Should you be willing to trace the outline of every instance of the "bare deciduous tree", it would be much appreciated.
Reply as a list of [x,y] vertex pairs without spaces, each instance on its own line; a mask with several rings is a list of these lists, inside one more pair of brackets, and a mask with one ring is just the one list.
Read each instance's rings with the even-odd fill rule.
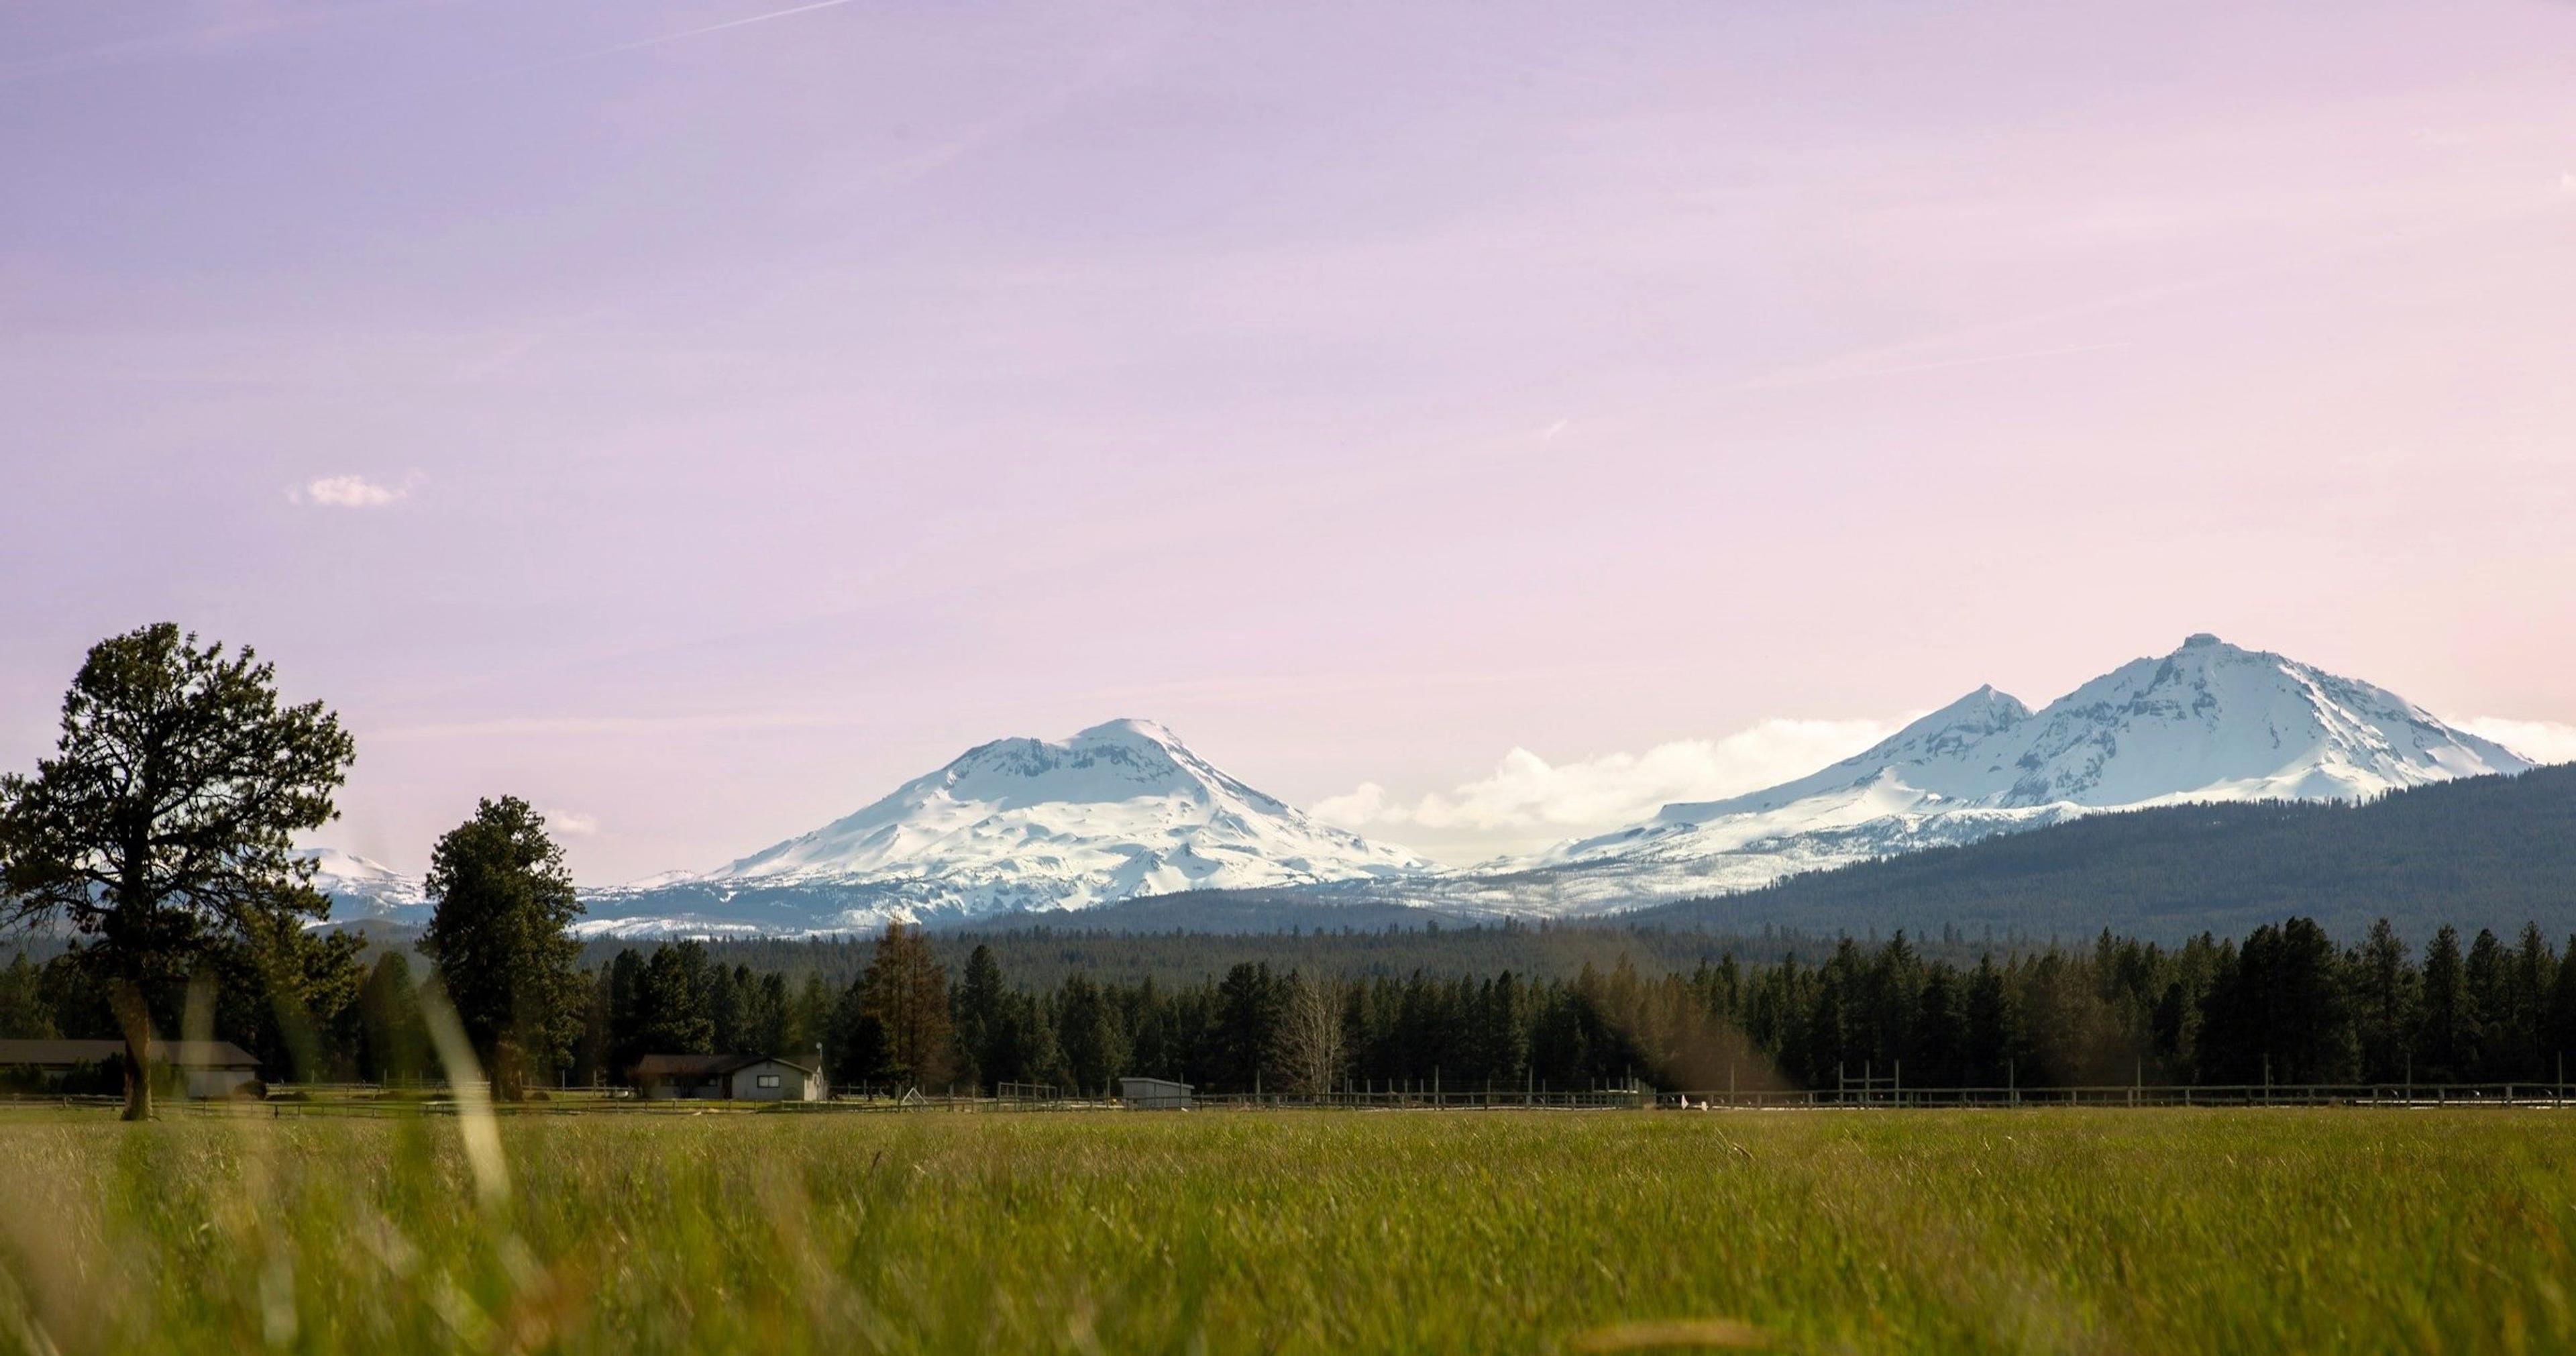
[[1278,1038],[1278,1064],[1291,1080],[1291,1090],[1311,1096],[1326,1095],[1338,1085],[1347,1056],[1344,1020],[1345,986],[1338,978],[1292,974]]

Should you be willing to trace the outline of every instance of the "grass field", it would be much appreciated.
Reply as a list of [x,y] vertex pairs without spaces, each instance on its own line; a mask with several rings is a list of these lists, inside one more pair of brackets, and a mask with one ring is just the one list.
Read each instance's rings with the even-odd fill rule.
[[2576,1233],[2576,1117],[2539,1112],[2268,1111],[1848,1113],[1270,1113],[982,1115],[599,1115],[502,1119],[497,1146],[507,1180],[482,1191],[457,1119],[182,1117],[134,1130],[94,1113],[0,1113],[0,1347],[65,1351],[761,1350],[1147,1351],[1622,1350],[1677,1343],[1856,1352],[2550,1351],[2576,1349],[2568,1242]]

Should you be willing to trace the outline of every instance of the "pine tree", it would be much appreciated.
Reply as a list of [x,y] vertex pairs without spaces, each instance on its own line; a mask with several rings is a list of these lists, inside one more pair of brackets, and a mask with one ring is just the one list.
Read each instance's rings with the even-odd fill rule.
[[2555,1081],[2564,1082],[2567,1058],[2576,1052],[2576,936],[2571,936],[2568,946],[2562,951],[2549,993],[2543,1030],[2545,1047],[2549,1060],[2547,1075]]
[[637,1062],[649,1052],[645,987],[648,962],[634,948],[622,948],[607,967],[608,1039],[604,1062],[612,1079],[622,1082],[630,1078]]
[[438,967],[437,981],[501,1098],[522,1096],[530,1076],[548,1073],[568,1062],[579,1033],[587,994],[578,967],[581,947],[568,928],[582,910],[559,846],[545,833],[544,820],[522,799],[481,800],[474,816],[442,837],[434,848],[426,887],[436,906],[419,945]]
[[1222,1090],[1250,1092],[1261,1085],[1274,1044],[1279,1004],[1276,984],[1266,963],[1238,963],[1229,969],[1217,992],[1217,1066],[1212,1075]]
[[1021,1081],[1003,1076],[1004,1066],[1012,1061],[1002,1045],[1007,1036],[1005,1005],[1007,995],[990,945],[978,944],[970,955],[955,1000],[956,1043],[962,1060],[961,1075],[967,1083],[987,1086],[1000,1081]]
[[2407,947],[2386,918],[2379,919],[2372,926],[2353,963],[2358,1010],[2359,1040],[2363,1078],[2377,1082],[2397,1082],[2406,1075],[2406,1057],[2421,1025],[2421,978],[2409,962]]
[[1968,1076],[1981,1086],[2003,1086],[2021,1075],[2016,1060],[2020,1043],[2018,1009],[2003,973],[1990,953],[1982,955],[1969,980],[1967,998]]
[[876,951],[860,981],[864,1013],[876,1020],[883,1034],[885,1073],[890,1079],[925,1087],[946,1081],[952,1066],[952,1033],[946,972],[937,962],[921,930],[890,922],[878,941]]
[[100,642],[90,650],[64,701],[56,756],[39,762],[35,776],[0,775],[0,926],[63,922],[95,942],[85,964],[106,981],[126,1042],[126,1120],[150,1117],[153,992],[173,990],[211,952],[276,924],[326,916],[329,902],[308,887],[313,866],[293,855],[293,838],[335,818],[333,799],[354,757],[354,744],[319,702],[281,707],[270,668],[247,649],[229,658],[220,644],[203,648],[173,625],[158,624]]
[[24,951],[15,955],[5,971],[0,971],[0,1039],[45,1039],[56,1035],[51,1013],[44,1002],[40,970],[30,963]]
[[716,1053],[715,1026],[706,1001],[704,950],[702,944],[691,940],[663,946],[644,964],[638,1002],[638,1038],[642,1054],[702,1055]]
[[2481,1081],[2496,1081],[2511,1075],[2511,999],[2506,956],[2502,943],[2491,930],[2481,929],[2470,945],[2463,967],[2463,987],[2474,1050],[2468,1076]]
[[807,971],[790,1006],[790,1021],[785,1046],[798,1056],[820,1059],[832,1013],[833,996],[819,972]]
[[363,1031],[360,1064],[361,1076],[374,1081],[400,1081],[421,1078],[429,1069],[430,1039],[423,1023],[417,988],[407,956],[400,950],[392,950],[380,955],[361,991],[359,1001]]
[[2510,1067],[2503,1071],[2507,1078],[2530,1080],[2553,1075],[2544,1035],[2551,988],[2559,960],[2536,922],[2528,922],[2508,963],[2509,1014],[2501,1040],[2506,1049]]
[[2455,1080],[2472,1074],[2476,1055],[2476,1018],[2467,983],[2457,929],[2444,924],[2426,950],[2421,987],[2421,1033],[2416,1043],[2415,1080],[2431,1082]]
[[1086,1094],[1096,1090],[1105,1092],[1126,1065],[1127,1043],[1123,1026],[1113,1006],[1087,977],[1078,974],[1068,978],[1059,990],[1056,1023],[1059,1043],[1077,1090]]
[[773,1058],[796,1058],[796,1053],[788,1045],[791,1002],[784,976],[773,972],[755,975],[745,966],[737,970],[737,988],[744,998],[739,1049],[741,1053]]
[[1910,1085],[1955,1086],[1963,1084],[1970,1037],[1965,997],[1955,969],[1945,963],[1929,966],[1917,999],[1917,1014],[1906,1033],[1907,1043],[1903,1049],[1905,1077]]

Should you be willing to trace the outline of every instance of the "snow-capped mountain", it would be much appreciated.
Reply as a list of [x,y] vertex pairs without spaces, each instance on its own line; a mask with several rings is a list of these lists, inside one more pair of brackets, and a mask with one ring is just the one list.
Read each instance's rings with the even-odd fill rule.
[[[1792,782],[1722,801],[1668,805],[1647,823],[1565,844],[1531,858],[1455,871],[1323,823],[1222,773],[1152,722],[1118,720],[1058,741],[1017,738],[982,745],[852,815],[705,873],[674,873],[584,894],[588,935],[795,934],[873,929],[888,919],[940,923],[1027,912],[1065,911],[1193,891],[1257,891],[1264,905],[1411,905],[1453,914],[1575,915],[1753,888],[1787,875],[2034,828],[2097,812],[2197,801],[2365,799],[2400,788],[2533,766],[2511,750],[2453,728],[2390,691],[2199,634],[2171,654],[2128,662],[2035,712],[2011,696],[1981,687],[1864,752]],[[337,900],[333,918],[417,921],[427,914],[421,884],[358,856],[320,849],[315,884]]]
[[1646,824],[1565,844],[1457,892],[1489,907],[1585,912],[1658,899],[1752,888],[1788,874],[2049,824],[2084,813],[2195,801],[2363,799],[2400,788],[2480,774],[2520,772],[2533,764],[2499,745],[2455,729],[2391,692],[2267,652],[2245,650],[2202,633],[2169,655],[2133,660],[2037,711],[1987,686],[1923,718],[1866,752],[1781,786],[1722,801],[1669,805]]
[[1419,877],[1436,869],[1429,861],[1324,824],[1220,771],[1154,722],[1123,719],[1087,729],[1062,742],[1016,737],[982,745],[848,817],[705,873],[592,895],[587,931],[682,930],[715,924],[773,930],[863,929],[886,920],[947,921],[1011,912],[1078,909],[1107,902],[1200,889],[1256,889]]
[[302,850],[296,856],[316,863],[311,885],[334,901],[329,920],[336,923],[373,918],[410,922],[425,921],[428,901],[422,882],[365,858],[327,847]]

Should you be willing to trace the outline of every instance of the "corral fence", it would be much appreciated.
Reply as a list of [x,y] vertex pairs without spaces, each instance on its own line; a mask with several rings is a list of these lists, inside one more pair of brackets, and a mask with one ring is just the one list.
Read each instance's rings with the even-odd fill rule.
[[[2558,1083],[2148,1085],[1919,1087],[1853,1077],[1839,1086],[1813,1089],[1660,1090],[1634,1083],[1576,1090],[1461,1088],[1405,1082],[1313,1092],[1196,1093],[1194,1107],[1214,1112],[1268,1110],[1855,1111],[1908,1109],[2352,1107],[2371,1108],[2563,1108],[2571,1105],[2570,1087]],[[993,1112],[1095,1111],[1123,1109],[1115,1095],[1071,1093],[1049,1085],[1007,1084],[987,1092],[838,1088],[827,1101],[738,1103],[707,1099],[638,1099],[618,1089],[547,1089],[527,1102],[491,1104],[502,1115],[701,1114],[713,1111],[815,1114],[928,1111]],[[392,1089],[373,1084],[279,1085],[263,1097],[155,1099],[163,1114],[256,1116],[453,1114],[459,1106],[450,1088],[416,1085]],[[0,1105],[110,1109],[124,1104],[118,1095],[0,1093]]]
[[1806,1090],[1725,1090],[1657,1092],[1654,1104],[1668,1109],[1836,1109],[1907,1108],[2352,1106],[2401,1107],[2559,1107],[2569,1105],[2568,1087],[2553,1082],[2425,1085],[2387,1084],[2117,1085],[2057,1087],[1843,1087]]

